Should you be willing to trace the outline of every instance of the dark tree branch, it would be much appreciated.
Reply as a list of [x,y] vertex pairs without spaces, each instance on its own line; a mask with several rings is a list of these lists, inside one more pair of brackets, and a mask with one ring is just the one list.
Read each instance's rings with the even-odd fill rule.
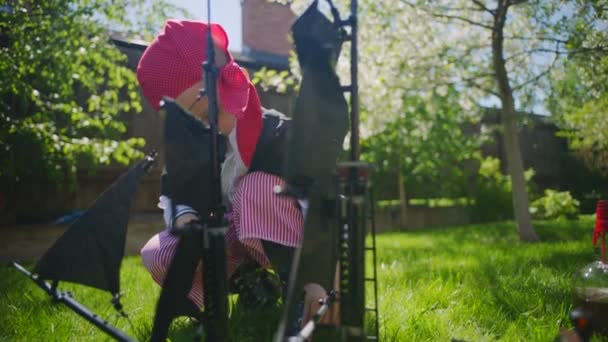
[[517,40],[530,41],[535,40],[544,41],[555,42],[565,44],[569,41],[553,37],[543,37],[541,36],[537,37],[533,37],[513,36],[505,36],[504,39]]
[[598,54],[603,55],[608,53],[608,45],[606,46],[587,47],[583,47],[575,49],[569,50],[567,53],[571,55],[576,55],[584,53],[594,53]]
[[500,97],[500,94],[494,90],[486,87],[477,82],[479,80],[485,78],[491,77],[495,77],[495,75],[492,71],[487,73],[481,73],[476,75],[451,82],[444,83],[444,85],[454,85],[463,84],[468,86],[474,88],[481,90],[487,93],[495,96]]
[[484,9],[477,7],[454,7],[444,6],[440,6],[439,9],[443,11],[469,11],[482,12],[485,10]]
[[430,15],[435,17],[440,18],[465,22],[471,25],[481,27],[485,29],[492,30],[493,28],[492,26],[471,20],[471,19],[455,15],[446,14],[438,13],[432,11],[428,8],[419,6],[406,0],[402,0],[403,3],[413,8],[420,9]]
[[512,6],[521,4],[525,2],[527,2],[527,0],[512,0],[508,2],[508,6]]
[[[505,60],[508,61],[520,56],[527,54],[540,53],[542,52],[547,53],[552,53],[558,55],[577,55],[585,53],[589,53],[604,54],[608,53],[608,45],[600,45],[592,47],[582,47],[571,49],[566,49],[560,46],[561,44],[565,44],[566,41],[558,39],[551,39],[545,38],[544,41],[552,42],[556,43],[555,49],[541,48],[537,48],[525,50],[521,51],[506,58]],[[510,39],[521,40],[533,40],[536,38],[524,37],[510,37]]]
[[569,52],[565,50],[552,49],[540,48],[534,48],[536,49],[523,50],[519,52],[509,56],[505,58],[505,61],[509,61],[515,58],[525,55],[537,53],[551,53],[559,55],[567,55]]
[[537,82],[551,71],[554,67],[558,60],[559,55],[556,54],[550,66],[548,67],[543,71],[538,74],[534,77],[520,84],[515,86],[512,88],[514,91],[522,88],[528,85],[529,84],[535,83]]
[[474,88],[476,88],[483,91],[487,93],[495,96],[498,98],[500,98],[500,94],[496,91],[478,84],[479,83],[471,82],[466,84]]
[[471,0],[480,10],[485,11],[489,13],[493,16],[495,16],[496,12],[495,11],[490,9],[484,5],[481,1],[477,0]]
[[478,81],[490,77],[494,77],[494,73],[490,72],[485,73],[480,73],[476,75],[466,78],[461,79],[457,79],[450,81],[444,80],[446,81],[431,82],[434,84],[429,87],[417,87],[407,90],[410,91],[429,91],[433,89],[437,86],[451,86],[464,85],[484,91],[484,92],[495,96],[500,97],[496,91],[486,87],[477,82]]
[[454,15],[445,14],[433,13],[428,13],[431,15],[435,17],[442,18],[450,20],[455,20],[465,22],[471,25],[479,27],[490,30],[493,30],[493,27],[489,25],[477,22],[468,18],[466,18]]
[[491,45],[489,44],[480,44],[476,45],[468,46],[464,51],[464,55],[468,56],[472,54],[474,50],[480,50],[484,49],[491,48]]

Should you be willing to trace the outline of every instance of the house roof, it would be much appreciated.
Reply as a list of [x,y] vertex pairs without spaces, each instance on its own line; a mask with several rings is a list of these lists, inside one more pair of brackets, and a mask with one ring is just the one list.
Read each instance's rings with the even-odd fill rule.
[[[230,51],[237,63],[243,67],[250,69],[259,69],[263,67],[279,70],[287,70],[289,67],[288,59],[283,56],[276,56],[271,54],[252,51],[249,53]],[[114,44],[118,46],[142,51],[143,53],[149,43],[143,40],[126,38],[119,33],[111,33],[111,39]]]

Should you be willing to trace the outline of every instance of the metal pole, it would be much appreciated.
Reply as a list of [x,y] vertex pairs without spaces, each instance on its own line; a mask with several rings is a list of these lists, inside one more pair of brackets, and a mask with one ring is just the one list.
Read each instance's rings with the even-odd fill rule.
[[351,0],[350,7],[351,14],[349,19],[351,27],[351,64],[350,68],[351,84],[351,137],[350,141],[351,155],[351,161],[358,161],[360,153],[359,144],[359,108],[358,85],[358,25],[357,18],[358,4],[357,0]]
[[[228,337],[228,320],[227,283],[225,245],[225,234],[228,226],[224,217],[225,208],[222,203],[221,173],[220,164],[219,135],[219,111],[217,93],[217,78],[219,71],[215,63],[215,53],[210,21],[211,15],[211,9],[210,0],[207,0],[207,21],[208,25],[207,38],[207,60],[203,64],[203,76],[205,84],[205,89],[201,91],[201,96],[207,95],[208,99],[209,122],[211,130],[211,152],[213,164],[212,201],[212,205],[207,217],[202,220],[205,224],[201,236],[203,248],[202,252],[203,268],[203,281],[205,293],[204,300],[204,319],[207,341],[225,341]],[[210,189],[202,189],[203,193]]]
[[123,332],[92,312],[73,298],[72,298],[70,293],[58,292],[56,288],[57,284],[55,280],[53,286],[49,285],[48,283],[34,275],[18,263],[14,262],[12,265],[29,278],[52,297],[56,301],[63,304],[110,336],[118,341],[127,342],[136,341]]

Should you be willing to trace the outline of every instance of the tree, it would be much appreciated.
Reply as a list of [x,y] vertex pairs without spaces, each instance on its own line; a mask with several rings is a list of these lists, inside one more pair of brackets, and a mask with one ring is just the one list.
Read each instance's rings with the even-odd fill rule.
[[156,22],[159,29],[163,22],[159,17],[172,10],[173,6],[163,7],[161,1],[148,2],[119,0],[108,2],[99,0],[79,1],[72,0],[42,1],[19,0],[6,3],[0,12],[0,136],[0,178],[4,196],[11,198],[10,192],[18,191],[20,185],[34,179],[57,183],[73,181],[78,167],[93,167],[113,161],[124,164],[143,155],[139,150],[145,142],[138,138],[125,139],[126,125],[119,119],[122,113],[141,111],[137,82],[133,71],[126,66],[126,57],[111,42],[107,27],[117,23],[121,27],[135,29],[128,24],[128,15],[123,12],[129,5],[144,8],[166,9],[145,17]]
[[[580,54],[595,50],[605,52],[606,40],[595,40],[602,43],[590,47],[580,43],[580,32],[587,32],[592,28],[605,27],[605,21],[601,18],[607,4],[600,2],[564,1],[554,2],[515,0],[483,1],[472,0],[468,1],[442,1],[430,3],[419,1],[413,5],[420,7],[430,15],[447,24],[462,24],[476,29],[490,35],[491,46],[490,51],[492,70],[488,75],[493,79],[494,85],[489,88],[485,85],[479,88],[497,97],[501,105],[501,119],[509,174],[512,182],[513,202],[520,238],[525,241],[536,241],[537,237],[532,227],[523,169],[517,134],[516,106],[522,108],[531,107],[543,97],[536,94],[547,90],[548,74],[563,62],[565,54]],[[475,67],[466,79],[477,78]],[[470,42],[464,46],[473,46]]]
[[[577,37],[573,30],[580,17],[589,7],[604,8],[601,1],[586,2],[582,1],[499,0],[495,1],[477,0],[388,0],[380,1],[364,0],[359,2],[360,73],[361,107],[368,135],[374,133],[403,113],[401,100],[405,94],[423,94],[441,86],[454,86],[460,93],[460,104],[466,109],[476,105],[494,105],[500,107],[502,128],[506,151],[508,172],[512,181],[514,211],[520,238],[525,241],[536,241],[537,237],[532,225],[517,132],[519,124],[515,111],[530,111],[546,100],[550,71],[561,66],[571,44]],[[299,11],[309,1],[294,1],[291,5]],[[599,25],[595,16],[584,22],[588,26]],[[338,64],[341,75],[349,75],[343,64]],[[337,2],[345,8],[348,1]],[[583,47],[578,52],[583,53],[587,48]]]
[[466,170],[466,162],[472,160],[479,152],[479,147],[482,141],[481,135],[465,134],[465,128],[473,124],[477,116],[466,112],[458,104],[458,95],[453,87],[445,87],[444,92],[433,92],[426,96],[408,96],[403,99],[403,112],[401,116],[384,126],[381,131],[370,136],[362,141],[362,157],[375,167],[373,178],[378,184],[396,173],[398,177],[399,191],[403,216],[407,200],[406,192],[439,197],[460,197],[468,195],[468,180],[474,170]]
[[[516,4],[513,0],[499,0],[495,9],[491,13],[494,19],[492,27],[492,55],[494,74],[498,88],[502,106],[501,119],[503,126],[503,135],[508,169],[511,179],[514,211],[520,237],[523,241],[536,241],[538,238],[532,226],[528,195],[525,182],[523,165],[517,131],[516,112],[514,96],[508,72],[506,67],[504,47],[504,28],[507,21],[507,15],[509,7]],[[486,6],[478,5],[485,10]]]
[[561,134],[567,138],[570,146],[575,152],[592,169],[598,171],[606,177],[608,173],[608,33],[598,22],[608,23],[608,3],[596,2],[590,2],[587,6],[581,7],[577,16],[579,20],[572,30],[572,38],[567,46],[568,52],[568,58],[564,68],[554,71],[552,75],[553,82],[550,96],[548,100],[548,106],[555,120],[561,128]]
[[552,110],[561,129],[560,133],[568,139],[570,148],[583,160],[588,167],[599,172],[605,176],[608,175],[608,90],[606,86],[608,82],[608,57],[603,57],[597,64],[589,65],[578,60],[570,60],[564,73],[553,87]]

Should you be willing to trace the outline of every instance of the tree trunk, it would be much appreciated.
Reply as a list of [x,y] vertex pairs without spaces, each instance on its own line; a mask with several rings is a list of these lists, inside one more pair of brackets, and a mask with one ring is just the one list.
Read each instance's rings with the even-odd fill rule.
[[519,236],[522,241],[531,242],[538,241],[538,237],[532,225],[531,216],[529,210],[529,201],[525,182],[523,165],[521,155],[517,129],[517,120],[512,88],[510,87],[508,75],[505,64],[503,46],[504,39],[503,32],[504,27],[510,0],[499,0],[494,22],[492,34],[492,42],[493,66],[502,104],[501,120],[504,132],[503,133],[504,144],[507,160],[507,166],[512,185],[512,195],[515,218],[518,229]]
[[400,228],[406,228],[407,212],[407,202],[408,200],[406,195],[405,184],[405,180],[403,175],[401,171],[401,167],[399,167],[398,178],[399,195],[400,205]]

